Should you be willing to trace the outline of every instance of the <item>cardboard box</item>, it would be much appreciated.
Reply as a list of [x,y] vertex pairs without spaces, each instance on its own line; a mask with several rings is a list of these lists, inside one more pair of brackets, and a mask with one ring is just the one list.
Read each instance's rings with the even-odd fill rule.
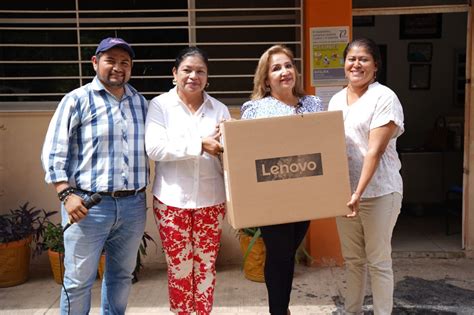
[[344,215],[350,212],[346,205],[350,198],[349,176],[342,115],[342,111],[334,111],[290,116],[225,122],[222,127],[224,177],[226,186],[227,216],[229,223],[236,229],[240,228],[285,223]]

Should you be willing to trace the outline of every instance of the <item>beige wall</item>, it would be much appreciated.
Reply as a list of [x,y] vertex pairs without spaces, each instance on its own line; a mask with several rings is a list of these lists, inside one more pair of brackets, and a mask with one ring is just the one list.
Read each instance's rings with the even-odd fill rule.
[[[49,112],[0,113],[0,213],[5,213],[21,204],[27,201],[32,205],[49,210],[59,210],[60,204],[55,194],[53,187],[44,183],[44,174],[40,160],[40,153],[48,125],[53,113]],[[237,238],[234,230],[225,222],[223,232],[221,249],[218,260],[218,264],[241,263],[241,258]],[[151,209],[151,194],[148,192],[148,219],[146,229],[158,243],[157,251],[151,244],[148,255],[145,259],[145,264],[157,263],[164,264],[165,262]],[[35,263],[46,263],[46,255],[43,254]],[[58,214],[52,219],[56,222],[60,222],[60,218]]]

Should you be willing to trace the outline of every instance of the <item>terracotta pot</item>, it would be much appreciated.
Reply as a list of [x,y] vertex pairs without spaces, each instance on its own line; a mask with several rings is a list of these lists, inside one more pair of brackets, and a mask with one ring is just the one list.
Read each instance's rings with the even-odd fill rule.
[[[265,248],[264,243],[262,238],[260,236],[255,243],[245,261],[244,266],[244,273],[246,278],[252,281],[261,282],[265,282],[264,277],[265,253]],[[252,237],[241,233],[240,238],[240,245],[242,254],[245,255],[249,244]]]
[[[64,254],[48,250],[48,255],[55,282],[61,285],[64,277],[65,266],[64,268]],[[105,255],[101,255],[98,268],[98,275],[100,279],[102,279],[104,271],[105,271]]]
[[0,244],[0,287],[8,287],[18,285],[26,282],[29,276],[29,271],[31,251],[30,247],[31,237],[29,238],[8,243],[4,243]]
[[99,279],[103,279],[103,275],[105,271],[105,254],[102,254],[100,257],[99,263],[98,270]]
[[64,267],[64,253],[61,253],[53,251],[49,249],[48,251],[48,255],[52,272],[53,272],[53,276],[56,283],[61,284],[62,284],[64,273],[65,268]]

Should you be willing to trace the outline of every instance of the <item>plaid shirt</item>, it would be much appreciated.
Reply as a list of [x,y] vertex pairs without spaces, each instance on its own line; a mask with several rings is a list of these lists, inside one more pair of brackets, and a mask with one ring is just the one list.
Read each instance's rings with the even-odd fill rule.
[[68,182],[74,187],[94,192],[139,189],[147,185],[149,174],[149,167],[145,149],[144,139],[145,121],[147,109],[147,100],[131,86],[127,84],[122,98],[119,102],[109,93],[105,89],[96,76],[93,81],[67,94],[60,103],[50,123],[42,151],[42,163],[46,174],[45,179],[47,183]]

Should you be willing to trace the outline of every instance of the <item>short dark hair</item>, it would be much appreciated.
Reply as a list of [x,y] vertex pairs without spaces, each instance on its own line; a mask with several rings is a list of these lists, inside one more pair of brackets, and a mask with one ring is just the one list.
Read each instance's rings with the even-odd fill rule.
[[190,56],[199,56],[204,62],[207,68],[208,66],[208,57],[207,53],[203,50],[199,48],[194,46],[190,46],[185,48],[180,51],[176,57],[174,67],[178,70],[179,66],[184,59]]
[[375,62],[378,69],[381,69],[382,65],[382,63],[380,51],[378,45],[372,40],[368,38],[357,38],[348,43],[345,49],[343,55],[345,61],[346,58],[348,53],[353,47],[357,47],[357,46],[365,48],[367,51],[373,58]]

